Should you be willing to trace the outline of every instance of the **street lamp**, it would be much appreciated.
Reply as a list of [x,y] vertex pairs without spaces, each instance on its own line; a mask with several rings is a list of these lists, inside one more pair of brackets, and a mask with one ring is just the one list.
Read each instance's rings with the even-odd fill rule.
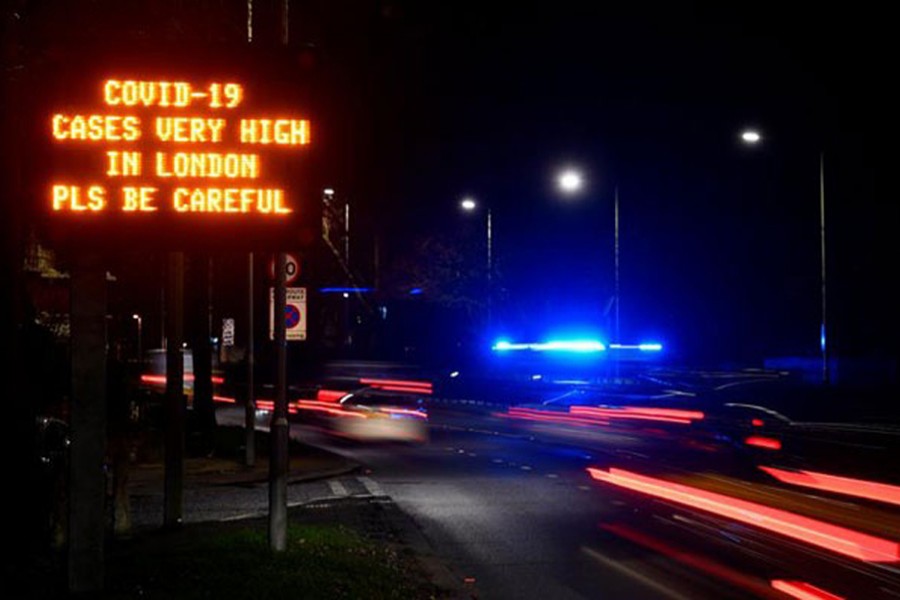
[[132,319],[137,322],[137,353],[138,363],[142,365],[142,317],[136,313],[132,315]]
[[583,176],[579,171],[570,168],[565,170],[560,173],[557,179],[557,183],[560,190],[566,194],[571,195],[581,190],[583,186]]
[[[825,191],[824,151],[820,151],[819,162],[819,200],[820,234],[820,271],[821,305],[820,337],[819,342],[821,355],[823,383],[828,384],[830,380],[830,370],[828,361],[827,340],[826,251]],[[747,145],[757,145],[763,138],[757,130],[746,129],[739,134],[743,142]]]
[[762,141],[762,136],[757,130],[753,129],[744,129],[740,135],[741,139],[745,144],[749,145],[753,145],[757,144]]
[[[493,278],[492,273],[493,269],[492,264],[492,216],[491,207],[486,207],[486,259],[488,290],[487,307],[487,319],[488,329],[490,329],[492,321],[492,280]],[[478,207],[478,203],[474,198],[466,196],[460,202],[460,208],[467,213],[473,213]]]
[[[616,343],[620,342],[620,263],[619,240],[619,199],[618,184],[614,188],[614,306],[615,310],[614,317],[614,338]],[[585,182],[582,174],[578,169],[568,168],[557,175],[557,183],[560,190],[567,195],[573,195],[584,188]]]

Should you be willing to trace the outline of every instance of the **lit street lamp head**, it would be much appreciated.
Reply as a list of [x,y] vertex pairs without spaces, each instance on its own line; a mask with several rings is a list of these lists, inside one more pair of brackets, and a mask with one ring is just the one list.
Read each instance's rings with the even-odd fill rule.
[[465,197],[467,198],[462,199],[460,203],[460,207],[464,210],[469,212],[475,210],[477,204],[475,200],[469,197]]
[[561,173],[558,178],[558,183],[560,190],[566,193],[574,193],[582,189],[583,183],[582,175],[577,171],[569,169]]
[[751,129],[747,129],[742,131],[740,135],[742,141],[746,144],[750,145],[754,145],[758,143],[762,140],[762,136],[758,131]]

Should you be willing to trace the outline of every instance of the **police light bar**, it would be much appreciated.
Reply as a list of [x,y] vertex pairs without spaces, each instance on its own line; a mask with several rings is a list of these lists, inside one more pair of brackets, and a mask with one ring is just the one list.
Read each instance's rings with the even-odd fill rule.
[[558,340],[539,343],[514,343],[504,340],[499,340],[492,347],[493,351],[503,352],[508,351],[520,351],[525,350],[537,352],[564,352],[593,353],[606,351],[606,347],[602,342],[594,340]]

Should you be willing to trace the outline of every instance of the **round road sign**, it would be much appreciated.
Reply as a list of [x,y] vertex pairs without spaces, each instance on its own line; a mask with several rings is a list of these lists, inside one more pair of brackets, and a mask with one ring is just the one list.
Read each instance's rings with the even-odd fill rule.
[[[291,284],[296,280],[300,273],[300,263],[297,257],[291,254],[286,254],[285,273],[285,278],[286,284]],[[277,255],[273,256],[269,264],[269,273],[272,280],[274,281],[275,277],[275,264],[277,259]]]
[[285,323],[287,329],[291,329],[297,327],[300,322],[301,317],[299,307],[290,304],[285,306]]

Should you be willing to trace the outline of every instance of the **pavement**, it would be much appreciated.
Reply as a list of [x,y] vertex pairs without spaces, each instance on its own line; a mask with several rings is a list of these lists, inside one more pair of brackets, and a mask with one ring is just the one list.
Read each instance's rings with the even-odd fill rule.
[[[269,457],[257,457],[252,466],[247,466],[238,458],[214,457],[189,457],[184,460],[184,479],[185,487],[198,486],[213,486],[244,485],[267,482],[269,477]],[[315,448],[305,446],[293,447],[289,462],[287,479],[289,484],[340,476],[363,468],[360,464],[342,456]],[[163,483],[165,470],[162,462],[155,461],[135,464],[131,465],[128,486],[129,494],[140,494]]]

